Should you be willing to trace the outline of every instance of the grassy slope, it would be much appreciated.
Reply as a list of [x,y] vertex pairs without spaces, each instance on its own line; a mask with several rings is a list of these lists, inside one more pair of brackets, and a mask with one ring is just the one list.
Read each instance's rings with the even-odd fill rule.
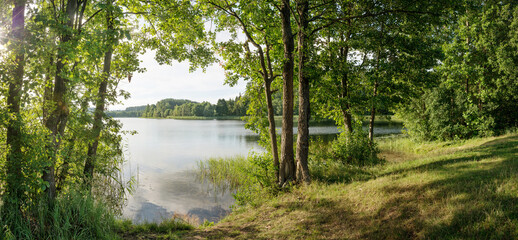
[[405,139],[387,139],[380,143],[382,153],[388,161],[386,165],[370,169],[376,177],[362,182],[328,184],[316,183],[298,188],[289,193],[267,201],[259,207],[249,207],[238,210],[213,227],[188,233],[184,238],[191,239],[218,239],[223,238],[254,239],[436,239],[518,239],[518,134],[498,137],[472,140],[460,142],[433,143],[416,145]]

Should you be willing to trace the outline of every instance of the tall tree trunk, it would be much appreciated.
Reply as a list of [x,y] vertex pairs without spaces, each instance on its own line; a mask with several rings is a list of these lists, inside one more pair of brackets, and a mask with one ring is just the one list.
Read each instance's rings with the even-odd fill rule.
[[69,174],[71,158],[71,153],[74,151],[76,140],[74,136],[73,138],[68,140],[68,144],[65,148],[65,154],[63,157],[63,163],[56,171],[56,191],[58,192],[64,188],[66,180]]
[[267,103],[268,118],[269,126],[269,133],[271,141],[271,146],[274,164],[275,169],[276,167],[275,173],[276,181],[279,181],[279,159],[277,145],[277,141],[275,125],[274,114],[274,109],[272,101],[271,83],[271,79],[265,78],[265,92]]
[[282,124],[281,147],[280,181],[280,185],[282,185],[286,182],[295,180],[295,170],[293,144],[293,82],[294,60],[293,54],[294,48],[294,43],[290,15],[290,0],[283,0],[280,8],[280,12],[282,28],[282,38],[284,49],[283,80],[283,111]]
[[[113,20],[113,15],[110,8],[107,13],[107,51],[105,52],[102,79],[99,87],[93,126],[92,129],[92,134],[93,142],[89,144],[86,162],[84,169],[84,181],[88,189],[91,189],[92,182],[96,161],[96,157],[100,135],[103,125],[103,119],[107,89],[107,87],[110,75],[111,65],[113,52],[114,38],[113,34],[114,29]],[[110,0],[108,8],[112,7],[112,3]]]
[[[55,164],[61,141],[61,137],[64,133],[64,132],[68,118],[69,111],[65,97],[67,89],[66,85],[67,81],[63,74],[64,71],[66,58],[64,50],[58,50],[55,78],[52,100],[53,106],[45,125],[50,131],[50,137],[48,146],[49,157],[47,165],[44,170],[42,178],[49,184],[45,191],[49,200],[52,201],[56,198],[56,194]],[[72,30],[74,27],[74,22],[78,8],[78,2],[75,0],[68,0],[66,7],[67,21],[66,25]],[[63,48],[72,38],[72,33],[69,29],[61,36],[60,43],[60,47]]]
[[[345,103],[341,105],[341,110],[344,120],[344,125],[345,131],[351,132],[353,131],[352,124],[352,117],[350,113],[349,93],[348,78],[348,72],[346,69],[342,69],[343,73],[341,81],[341,88],[342,92],[340,97]],[[348,56],[349,49],[348,45],[340,50],[340,54],[342,60],[346,65]]]
[[22,93],[25,60],[24,53],[24,45],[23,41],[24,35],[24,26],[25,10],[26,0],[15,0],[12,16],[12,28],[11,32],[14,44],[13,51],[15,54],[15,70],[11,80],[9,82],[7,101],[7,109],[10,114],[7,126],[6,141],[8,148],[6,160],[7,175],[4,202],[4,207],[7,211],[20,210],[20,205],[24,198],[24,178],[22,169],[25,162],[22,151],[23,140],[22,136],[22,119],[20,113],[20,104]]
[[[469,79],[470,77],[468,72],[468,76],[466,76],[465,83],[465,91],[467,95],[468,99],[469,97],[469,87],[470,89]],[[466,47],[468,50],[469,52],[470,46],[470,36],[468,33],[468,36],[466,38]],[[468,31],[469,32],[470,27],[469,22],[470,21],[466,20],[465,24]],[[466,15],[470,14],[469,13],[469,11],[467,8],[466,10]]]
[[[376,99],[378,94],[379,76],[380,78],[379,68],[379,64],[381,49],[378,49],[378,50],[376,58],[376,76],[373,88],[373,94],[371,110],[371,114],[369,124],[369,137],[370,143],[372,146],[373,140],[374,125],[376,110]],[[381,30],[383,33],[383,24]]]
[[372,144],[373,140],[374,125],[376,109],[375,105],[376,105],[374,101],[377,96],[378,80],[376,79],[374,84],[373,97],[373,102],[371,108],[371,112],[369,124],[369,134],[370,144]]
[[276,77],[274,74],[271,62],[270,53],[270,46],[265,36],[266,50],[266,60],[262,48],[260,45],[257,45],[259,52],[261,63],[261,67],[263,70],[263,78],[265,85],[265,94],[267,102],[267,110],[269,126],[270,141],[275,170],[275,177],[276,181],[279,181],[279,168],[280,168],[277,143],[277,136],[274,115],[274,109],[272,101],[272,97],[271,84]]
[[298,40],[299,68],[298,72],[299,84],[299,106],[298,129],[296,155],[297,169],[297,173],[296,177],[298,182],[310,183],[310,178],[308,166],[309,138],[310,101],[309,78],[306,70],[308,40],[306,34],[308,26],[308,21],[307,17],[308,13],[308,0],[299,0],[297,3],[297,8],[299,20],[298,23]]
[[52,67],[51,65],[55,64],[54,61],[54,53],[50,53],[48,65],[45,77],[45,84],[43,98],[42,119],[44,127],[48,123],[46,123],[49,118],[50,111],[53,109],[51,109],[52,101],[52,90],[53,92],[52,85],[53,85],[52,78],[54,75],[52,72]]

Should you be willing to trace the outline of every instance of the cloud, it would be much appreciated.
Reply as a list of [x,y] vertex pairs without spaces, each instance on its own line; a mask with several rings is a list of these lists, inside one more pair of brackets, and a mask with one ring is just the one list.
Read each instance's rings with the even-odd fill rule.
[[216,103],[218,99],[224,98],[227,99],[238,95],[245,92],[246,83],[240,81],[236,86],[232,87],[224,84],[224,71],[218,64],[214,64],[208,67],[205,72],[198,70],[193,72],[189,72],[189,64],[187,61],[181,62],[176,62],[172,65],[159,65],[154,59],[154,52],[149,52],[141,56],[142,64],[140,65],[148,70],[143,73],[136,73],[132,78],[131,83],[123,80],[119,86],[119,88],[128,92],[131,94],[131,98],[126,100],[122,100],[122,104],[110,106],[109,110],[116,110],[125,109],[126,107],[153,104],[162,99],[168,98],[187,99],[200,102],[205,101]]

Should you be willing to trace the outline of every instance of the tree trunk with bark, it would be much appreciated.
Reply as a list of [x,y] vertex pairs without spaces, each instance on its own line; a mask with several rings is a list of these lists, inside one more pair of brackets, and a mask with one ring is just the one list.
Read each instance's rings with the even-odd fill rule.
[[375,99],[377,96],[378,80],[376,79],[374,84],[373,97],[373,102],[371,108],[371,112],[369,124],[369,138],[371,145],[373,141],[374,124],[376,111],[375,103]]
[[[344,119],[344,125],[345,131],[351,132],[353,131],[352,124],[352,117],[350,111],[349,95],[348,76],[348,71],[346,70],[342,70],[341,89],[341,93],[340,97],[345,103],[341,105],[341,109],[342,115]],[[342,61],[343,61],[346,65],[348,56],[349,48],[348,46],[347,46],[340,49],[340,53]]]
[[[370,144],[374,143],[373,142],[374,123],[375,119],[376,109],[376,100],[378,93],[379,78],[381,74],[379,72],[379,63],[380,59],[381,49],[378,49],[378,50],[376,58],[376,76],[373,88],[373,96],[371,110],[371,114],[369,124],[369,136]],[[381,30],[383,34],[383,24]]]
[[299,84],[299,106],[298,129],[296,155],[297,169],[297,173],[296,177],[298,182],[310,183],[310,179],[308,165],[309,139],[310,102],[309,79],[306,66],[307,58],[308,39],[306,33],[308,26],[308,21],[307,17],[309,4],[307,0],[297,0],[298,24],[298,46],[299,62],[298,66],[299,68],[298,72]]
[[267,110],[269,126],[269,131],[271,147],[272,155],[274,163],[275,171],[275,175],[276,181],[279,181],[279,168],[280,168],[277,143],[277,136],[274,115],[274,109],[272,101],[272,96],[271,83],[275,80],[276,76],[274,74],[271,62],[270,54],[270,45],[265,37],[266,49],[266,57],[264,54],[262,47],[259,45],[255,46],[258,47],[261,64],[261,66],[263,73],[263,79],[265,86],[265,95],[267,103]]
[[294,60],[293,54],[294,50],[294,43],[291,25],[290,0],[283,0],[280,9],[282,32],[282,40],[284,47],[283,82],[283,112],[282,123],[281,146],[280,180],[281,187],[284,183],[295,180],[295,169],[293,143],[293,82]]
[[[47,196],[50,201],[54,200],[56,196],[55,164],[57,156],[61,143],[61,136],[63,136],[68,119],[69,111],[67,102],[65,96],[67,89],[67,80],[64,76],[66,56],[64,50],[58,50],[53,93],[52,94],[52,104],[48,119],[44,120],[46,128],[50,130],[49,142],[47,146],[47,151],[49,155],[48,163],[43,172],[43,180],[47,182],[48,186],[45,190]],[[72,29],[74,29],[74,23],[76,19],[76,14],[79,9],[79,4],[77,0],[71,0],[67,1],[65,10],[67,18],[66,25],[70,30],[64,32],[60,39],[60,47],[65,47],[72,39]],[[81,3],[86,5],[86,1]],[[85,11],[83,7],[81,11]]]
[[[107,32],[108,36],[106,41],[107,49],[104,56],[102,80],[99,87],[94,118],[94,121],[92,129],[92,136],[93,142],[89,144],[83,175],[84,173],[84,179],[87,189],[91,189],[95,166],[96,162],[96,158],[100,135],[103,127],[103,117],[105,108],[108,82],[110,77],[112,57],[113,53],[113,46],[115,42],[113,33],[114,29],[113,14],[109,8],[107,15]],[[112,7],[112,2],[109,1],[108,8]]]
[[276,168],[275,173],[276,181],[279,181],[279,159],[277,145],[277,135],[275,127],[274,110],[274,109],[272,101],[271,83],[272,82],[267,79],[265,79],[265,92],[267,103],[268,118],[269,126],[269,132],[272,151],[272,155],[274,163],[274,167]]

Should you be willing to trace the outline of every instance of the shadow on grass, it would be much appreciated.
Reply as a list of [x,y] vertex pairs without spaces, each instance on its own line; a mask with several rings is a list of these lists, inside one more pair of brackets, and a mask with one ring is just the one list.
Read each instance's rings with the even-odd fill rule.
[[[346,238],[359,239],[518,239],[518,193],[515,185],[506,187],[506,184],[518,184],[518,135],[492,141],[464,152],[461,157],[452,156],[416,167],[392,173],[394,175],[424,174],[423,184],[415,183],[410,180],[403,179],[404,183],[396,182],[382,188],[384,196],[391,198],[373,212],[364,212],[354,213],[359,203],[349,202],[338,197],[331,199],[319,199],[317,204],[307,204],[301,207],[299,202],[287,203],[286,208],[304,209],[307,218],[301,220],[294,229],[299,229],[297,237],[321,239],[342,239]],[[273,238],[289,238],[291,235],[281,235]],[[365,199],[372,197],[365,193]]]
[[432,162],[413,167],[400,169],[388,172],[378,176],[380,177],[408,172],[422,171],[427,170],[434,170],[451,164],[464,162],[479,161],[490,157],[504,155],[518,155],[518,136],[511,136],[504,138],[498,139],[491,141],[485,143],[480,146],[462,150],[461,152],[468,156],[454,158],[450,158],[443,160],[436,160]]
[[[334,185],[339,190],[331,196],[324,194],[311,197],[302,192],[281,202],[273,209],[261,209],[261,220],[246,221],[242,226],[235,222],[220,225],[206,231],[198,231],[192,239],[262,239],[265,235],[269,239],[392,239],[518,239],[518,142],[518,135],[492,141],[477,147],[465,150],[458,157],[454,154],[437,158],[432,162],[415,167],[394,171],[386,175],[393,175],[400,178],[396,180],[388,178],[389,184],[380,186],[376,196],[371,196],[369,191],[362,192],[363,185],[359,185],[354,194],[364,194],[360,199],[381,198],[381,206],[374,203],[364,204],[346,197],[351,189],[341,192],[340,185]],[[277,210],[282,210],[280,214],[272,217]]]
[[266,239],[264,238],[260,238],[258,235],[260,232],[255,224],[249,224],[245,226],[218,226],[217,228],[213,228],[207,231],[199,230],[194,233],[189,234],[183,237],[186,239]]
[[[427,174],[437,175],[439,180],[431,181],[423,185],[413,184],[406,186],[392,185],[383,189],[387,194],[394,197],[381,207],[375,221],[379,223],[379,228],[365,232],[361,238],[372,239],[410,239],[415,238],[438,239],[518,239],[518,195],[515,187],[506,186],[510,181],[515,181],[518,173],[518,136],[495,140],[469,150],[473,155],[439,161],[404,170],[406,172],[426,170]],[[472,162],[482,161],[476,164]]]

